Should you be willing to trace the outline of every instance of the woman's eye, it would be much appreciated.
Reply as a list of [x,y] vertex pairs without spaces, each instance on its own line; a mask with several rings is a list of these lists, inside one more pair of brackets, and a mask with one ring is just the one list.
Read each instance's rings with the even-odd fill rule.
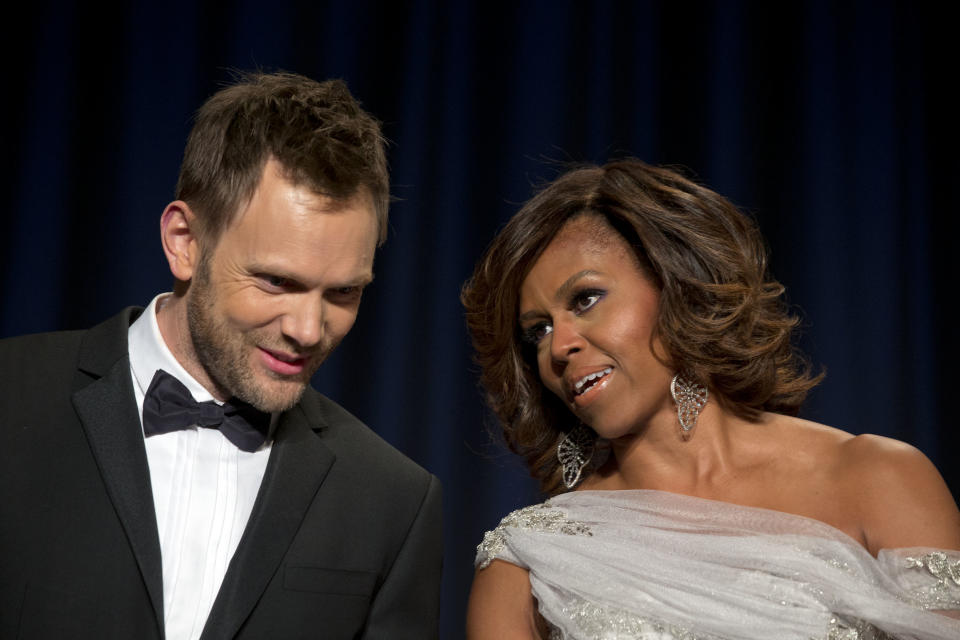
[[596,304],[603,296],[603,292],[592,290],[576,293],[572,301],[572,310],[577,313],[581,313],[586,311]]
[[553,327],[549,323],[542,322],[522,330],[522,339],[526,344],[536,345],[545,337],[553,331]]

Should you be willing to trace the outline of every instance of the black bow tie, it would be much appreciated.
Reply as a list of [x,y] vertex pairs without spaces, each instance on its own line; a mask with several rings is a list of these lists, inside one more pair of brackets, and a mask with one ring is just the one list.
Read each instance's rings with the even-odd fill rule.
[[266,440],[270,422],[270,414],[264,413],[244,402],[234,399],[220,405],[213,401],[197,402],[186,387],[177,379],[161,369],[156,372],[144,398],[143,414],[144,434],[150,436],[185,429],[195,426],[219,429],[222,434],[242,451],[253,452],[260,448]]

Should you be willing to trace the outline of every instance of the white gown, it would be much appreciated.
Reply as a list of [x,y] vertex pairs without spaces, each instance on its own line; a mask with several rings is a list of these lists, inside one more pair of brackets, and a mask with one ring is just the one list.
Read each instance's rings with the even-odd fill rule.
[[478,546],[476,565],[483,568],[497,558],[528,569],[532,590],[540,612],[553,629],[551,639],[654,640],[779,639],[856,640],[895,638],[960,640],[960,621],[936,613],[932,610],[960,610],[960,552],[921,548],[882,550],[876,559],[846,534],[822,522],[800,516],[657,491],[575,491],[511,513]]

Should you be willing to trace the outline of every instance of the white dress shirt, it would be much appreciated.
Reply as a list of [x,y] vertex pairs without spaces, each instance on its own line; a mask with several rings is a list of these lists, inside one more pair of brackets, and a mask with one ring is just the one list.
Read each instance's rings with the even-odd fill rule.
[[[165,637],[169,640],[195,640],[200,636],[228,567],[246,526],[269,459],[271,439],[255,452],[242,452],[214,428],[192,428],[148,437],[145,442],[162,556]],[[160,334],[156,311],[168,294],[159,294],[128,330],[129,352],[134,391],[142,426],[144,396],[156,371],[162,369],[182,382],[198,402],[215,400],[177,361]]]

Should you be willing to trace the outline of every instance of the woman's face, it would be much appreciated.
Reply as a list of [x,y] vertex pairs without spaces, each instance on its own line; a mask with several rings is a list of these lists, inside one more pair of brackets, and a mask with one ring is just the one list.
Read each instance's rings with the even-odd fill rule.
[[654,356],[654,349],[663,357],[663,350],[658,340],[651,341],[658,313],[659,293],[641,269],[629,244],[598,215],[582,215],[568,221],[543,252],[520,287],[519,323],[524,340],[535,346],[540,377],[544,385],[561,399],[577,417],[604,438],[612,439],[638,432],[657,414],[674,415],[669,386],[673,373]]

